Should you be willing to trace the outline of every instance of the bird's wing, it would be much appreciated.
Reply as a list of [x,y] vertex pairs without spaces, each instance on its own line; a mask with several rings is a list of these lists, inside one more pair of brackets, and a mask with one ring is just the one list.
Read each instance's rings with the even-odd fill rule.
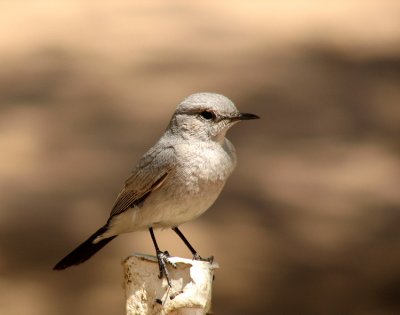
[[118,196],[110,213],[110,219],[113,217],[122,213],[128,209],[139,205],[154,191],[162,186],[172,169],[173,161],[173,148],[166,148],[157,152],[151,151],[143,157],[136,168],[125,182],[125,186]]

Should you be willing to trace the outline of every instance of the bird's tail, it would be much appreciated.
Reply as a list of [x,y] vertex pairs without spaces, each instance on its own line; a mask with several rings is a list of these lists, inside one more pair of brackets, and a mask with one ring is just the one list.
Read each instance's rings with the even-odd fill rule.
[[80,264],[84,262],[90,258],[97,252],[101,249],[113,239],[117,236],[110,237],[101,240],[96,243],[92,243],[97,237],[107,231],[107,224],[98,230],[84,242],[66,256],[54,266],[53,270],[62,270],[67,268],[71,266]]

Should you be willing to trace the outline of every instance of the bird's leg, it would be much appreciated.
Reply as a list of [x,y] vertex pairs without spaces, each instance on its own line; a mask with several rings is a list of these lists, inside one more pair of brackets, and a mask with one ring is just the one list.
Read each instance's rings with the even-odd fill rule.
[[183,234],[178,228],[179,227],[174,227],[173,230],[181,239],[191,252],[193,256],[193,259],[196,260],[207,261],[211,263],[213,262],[213,256],[206,258],[202,258],[193,247],[186,238]]
[[169,274],[167,269],[166,266],[168,263],[174,266],[174,264],[173,264],[168,260],[169,254],[167,251],[164,252],[159,249],[154,233],[153,228],[150,227],[149,230],[156,252],[159,268],[160,273],[159,276],[160,280],[164,275],[166,279],[169,287],[172,288],[170,279],[169,278]]

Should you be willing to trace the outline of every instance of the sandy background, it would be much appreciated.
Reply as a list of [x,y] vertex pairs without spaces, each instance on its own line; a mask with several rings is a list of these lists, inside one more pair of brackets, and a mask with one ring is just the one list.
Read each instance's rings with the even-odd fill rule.
[[[135,233],[117,238],[85,265],[62,272],[50,270],[59,259],[103,224],[124,181],[137,160],[159,138],[176,106],[185,96],[198,91],[219,92],[231,98],[241,111],[258,113],[263,119],[235,126],[228,136],[238,149],[239,165],[216,204],[200,219],[182,226],[182,230],[203,256],[213,254],[221,266],[215,277],[214,314],[366,314],[400,314],[400,2],[395,0],[343,1],[112,1],[21,1],[0,1],[0,313],[10,315],[124,314],[121,260],[132,252],[154,253],[149,233]],[[188,252],[172,231],[158,232],[160,246],[174,254],[189,257]]]

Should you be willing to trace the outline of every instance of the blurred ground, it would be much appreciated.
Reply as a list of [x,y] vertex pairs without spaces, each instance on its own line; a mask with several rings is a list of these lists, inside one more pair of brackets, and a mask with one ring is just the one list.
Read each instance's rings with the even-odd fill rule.
[[[231,98],[241,111],[258,113],[263,119],[237,126],[228,134],[238,151],[239,166],[213,208],[200,219],[182,226],[182,230],[204,256],[214,254],[221,267],[216,276],[214,298],[214,314],[400,314],[400,2],[387,0],[317,1],[134,1],[14,1],[0,2],[0,189],[0,314],[124,314],[121,260],[132,252],[153,252],[149,234],[139,233],[119,237],[88,263],[64,272],[54,272],[50,269],[59,259],[102,224],[125,178],[137,160],[157,139],[164,129],[177,103],[195,91],[219,92]],[[177,255],[189,255],[172,231],[158,232],[162,247]]]

